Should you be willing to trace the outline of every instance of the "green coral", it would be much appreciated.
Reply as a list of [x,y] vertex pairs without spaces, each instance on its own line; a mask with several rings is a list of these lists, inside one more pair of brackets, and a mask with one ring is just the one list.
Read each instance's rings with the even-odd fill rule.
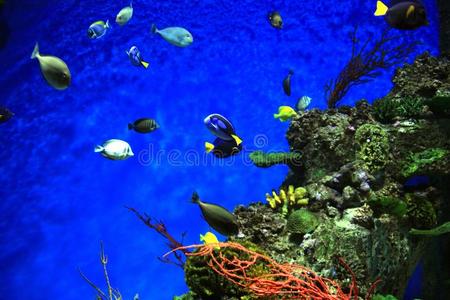
[[419,98],[412,97],[408,97],[400,99],[395,99],[391,97],[387,97],[374,101],[373,106],[373,110],[375,118],[379,121],[383,123],[388,123],[392,122],[395,118],[399,117],[404,118],[410,118],[415,117],[421,114],[423,110],[424,104],[423,100]]
[[298,234],[304,234],[309,233],[315,230],[315,229],[319,224],[319,220],[317,216],[313,213],[306,209],[301,209],[293,212],[289,216],[287,221],[286,230],[291,233]]
[[385,295],[375,294],[372,298],[372,300],[397,300],[399,299],[392,295]]
[[262,151],[255,151],[250,154],[250,158],[254,164],[258,167],[267,168],[278,164],[299,165],[301,156],[300,153],[294,152],[282,152],[266,153]]
[[[241,297],[247,296],[247,299],[255,299],[250,292],[236,285],[223,276],[219,275],[208,265],[209,257],[199,256],[189,256],[184,267],[186,282],[192,294],[201,299],[208,300],[222,299],[222,295],[226,295],[231,298],[241,299]],[[248,255],[231,248],[223,248],[214,251],[220,251],[223,256],[230,259],[237,257],[242,260],[250,259]],[[267,273],[267,267],[262,263],[258,263],[245,271],[255,277]],[[248,241],[240,241],[241,244],[252,251],[265,254],[258,246]],[[182,299],[191,299],[189,298],[179,298]]]
[[444,149],[438,148],[432,148],[421,152],[413,154],[408,158],[402,170],[402,175],[405,177],[409,177],[418,173],[423,172],[423,169],[443,158],[448,155],[448,151]]
[[381,215],[379,214],[385,213],[399,217],[403,217],[407,213],[408,207],[406,203],[402,200],[398,198],[390,196],[378,195],[373,194],[367,202],[376,215]]
[[389,139],[387,131],[381,126],[376,124],[365,124],[358,128],[355,134],[355,140],[359,147],[359,151],[357,153],[357,158],[363,162],[363,167],[372,173],[378,171],[384,167],[386,163],[388,157],[389,149]]
[[432,227],[437,224],[437,217],[435,208],[431,202],[423,198],[417,196],[411,193],[405,194],[405,201],[407,205],[407,214],[413,227],[421,229],[427,229]]
[[412,229],[410,230],[410,234],[415,235],[422,235],[433,236],[437,236],[448,233],[450,232],[450,222],[446,222],[446,223],[432,229],[425,230],[417,229]]

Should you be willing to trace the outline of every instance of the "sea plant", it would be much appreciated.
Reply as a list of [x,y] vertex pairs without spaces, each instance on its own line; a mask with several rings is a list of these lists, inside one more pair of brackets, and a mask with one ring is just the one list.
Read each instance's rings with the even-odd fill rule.
[[402,171],[402,175],[406,178],[423,172],[425,168],[433,164],[442,159],[448,155],[448,150],[440,148],[431,148],[417,153],[411,154],[404,164]]
[[388,96],[377,100],[373,102],[373,111],[375,118],[379,121],[383,123],[389,123],[398,117],[406,119],[407,118],[413,118],[419,116],[423,110],[424,104],[423,100],[419,98],[415,97],[408,97],[397,99]]
[[327,102],[329,108],[335,108],[350,89],[354,86],[366,83],[380,75],[382,70],[388,69],[404,61],[415,49],[417,43],[402,43],[396,45],[390,42],[399,40],[398,36],[389,35],[389,30],[385,30],[377,41],[369,47],[370,39],[367,39],[362,45],[357,37],[357,27],[351,35],[352,47],[351,56],[347,64],[335,79],[329,81],[325,86],[325,91]]
[[389,196],[372,194],[367,203],[377,216],[383,213],[389,214],[398,217],[403,217],[407,213],[408,207],[406,203],[401,199],[395,197]]
[[446,223],[440,225],[440,226],[430,229],[411,229],[409,233],[413,235],[418,235],[433,236],[437,236],[448,233],[450,232],[450,222],[446,222]]

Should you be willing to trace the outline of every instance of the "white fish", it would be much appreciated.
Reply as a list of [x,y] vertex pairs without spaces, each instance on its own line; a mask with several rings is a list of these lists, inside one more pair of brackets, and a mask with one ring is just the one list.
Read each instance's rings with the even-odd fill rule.
[[307,96],[304,96],[300,98],[297,104],[297,110],[299,111],[303,111],[308,107],[312,100],[311,98]]
[[152,33],[157,33],[161,35],[165,40],[174,45],[180,47],[186,47],[192,44],[193,42],[193,37],[191,33],[185,29],[181,27],[170,27],[160,30],[158,30],[154,23],[151,28]]
[[99,146],[96,146],[94,151],[97,153],[101,153],[103,156],[113,160],[124,160],[130,157],[134,156],[134,154],[130,146],[127,142],[121,140],[115,139],[111,139],[105,142],[104,142],[102,146],[98,145]]
[[130,1],[130,5],[121,9],[117,15],[116,18],[116,23],[121,26],[124,25],[130,21],[132,17],[133,13],[132,1]]

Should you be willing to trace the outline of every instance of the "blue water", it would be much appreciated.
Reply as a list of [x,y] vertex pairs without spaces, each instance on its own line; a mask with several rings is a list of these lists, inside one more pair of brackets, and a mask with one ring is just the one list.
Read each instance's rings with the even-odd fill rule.
[[[17,115],[8,123],[0,125],[0,294],[11,299],[93,299],[95,293],[78,275],[77,266],[93,281],[103,286],[102,269],[98,259],[99,241],[103,240],[109,259],[109,270],[113,285],[129,300],[138,291],[143,299],[168,299],[187,290],[181,268],[159,262],[156,258],[168,250],[163,239],[125,209],[124,205],[132,206],[164,222],[176,238],[186,231],[185,244],[197,243],[200,235],[209,229],[196,206],[187,203],[194,188],[205,201],[220,203],[231,210],[235,205],[264,200],[264,193],[279,186],[288,170],[284,165],[262,170],[249,164],[248,153],[253,150],[288,151],[288,146],[284,136],[288,125],[272,118],[279,105],[295,105],[299,96],[307,95],[313,98],[312,107],[325,108],[323,85],[336,75],[349,58],[351,46],[349,35],[358,23],[360,39],[375,38],[387,27],[382,19],[373,17],[375,1],[346,0],[262,1],[176,0],[152,1],[134,0],[134,19],[122,28],[113,23],[115,15],[128,1],[49,1],[15,0],[7,2],[1,14],[10,29],[6,47],[0,50],[0,104],[8,107]],[[245,150],[235,158],[219,162],[203,154],[203,142],[214,140],[201,121],[210,113],[222,113],[232,121],[245,144]],[[73,78],[70,88],[62,92],[50,88],[41,76],[37,60],[28,59],[37,40],[42,53],[55,55],[63,59],[70,68]],[[412,32],[398,32],[405,41],[419,40],[423,43],[416,53],[428,50],[437,55],[437,19],[434,1],[426,1],[431,26]],[[111,138],[119,138],[129,142],[137,156],[125,161],[110,161],[93,152],[95,145]],[[390,88],[391,69],[371,83],[353,89],[344,100],[347,105],[364,98],[371,101],[386,94]],[[194,44],[187,48],[177,48],[149,32],[152,22],[161,28],[168,26],[183,26],[194,34]],[[148,135],[141,135],[127,130],[127,123],[146,116],[156,118],[162,129]],[[93,21],[111,20],[113,27],[101,40],[87,39],[87,29]],[[137,68],[131,65],[125,52],[135,44],[150,64],[150,69]],[[279,32],[269,25],[266,18],[268,11],[280,10],[286,27]],[[282,93],[281,82],[289,69],[293,69],[293,96],[289,98]]]

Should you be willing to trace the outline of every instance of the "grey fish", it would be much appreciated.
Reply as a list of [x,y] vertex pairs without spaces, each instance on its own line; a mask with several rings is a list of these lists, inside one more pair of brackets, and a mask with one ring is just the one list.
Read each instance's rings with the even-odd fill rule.
[[130,130],[134,129],[133,130],[140,133],[149,133],[161,127],[159,125],[154,119],[146,118],[142,118],[137,120],[133,123],[129,123],[128,125],[128,129]]
[[39,52],[39,47],[37,42],[31,57],[31,59],[37,58],[39,62],[42,74],[48,83],[49,84],[56,89],[60,90],[64,90],[70,85],[71,79],[71,75],[68,67],[64,61],[57,57],[48,55],[41,55]]
[[303,96],[298,100],[297,107],[296,107],[298,111],[303,111],[308,107],[312,100],[313,99],[307,96]]
[[0,107],[0,123],[4,123],[11,119],[14,115],[14,113],[10,111],[10,110],[5,107]]
[[283,89],[286,95],[289,96],[291,95],[291,76],[295,73],[291,70],[290,70],[287,76],[284,78],[283,83]]
[[214,204],[206,203],[201,201],[198,194],[195,191],[192,196],[192,202],[199,205],[203,216],[207,223],[215,230],[223,235],[228,236],[235,235],[239,233],[239,229],[236,217],[226,209],[224,207]]
[[155,24],[153,24],[151,29],[152,33],[158,34],[162,37],[168,42],[176,46],[181,47],[186,47],[192,44],[193,42],[193,37],[191,33],[185,29],[181,27],[170,27],[160,30],[158,30]]
[[131,0],[129,6],[122,8],[116,17],[116,23],[120,25],[120,26],[124,25],[129,22],[132,17],[133,13],[132,0]]

